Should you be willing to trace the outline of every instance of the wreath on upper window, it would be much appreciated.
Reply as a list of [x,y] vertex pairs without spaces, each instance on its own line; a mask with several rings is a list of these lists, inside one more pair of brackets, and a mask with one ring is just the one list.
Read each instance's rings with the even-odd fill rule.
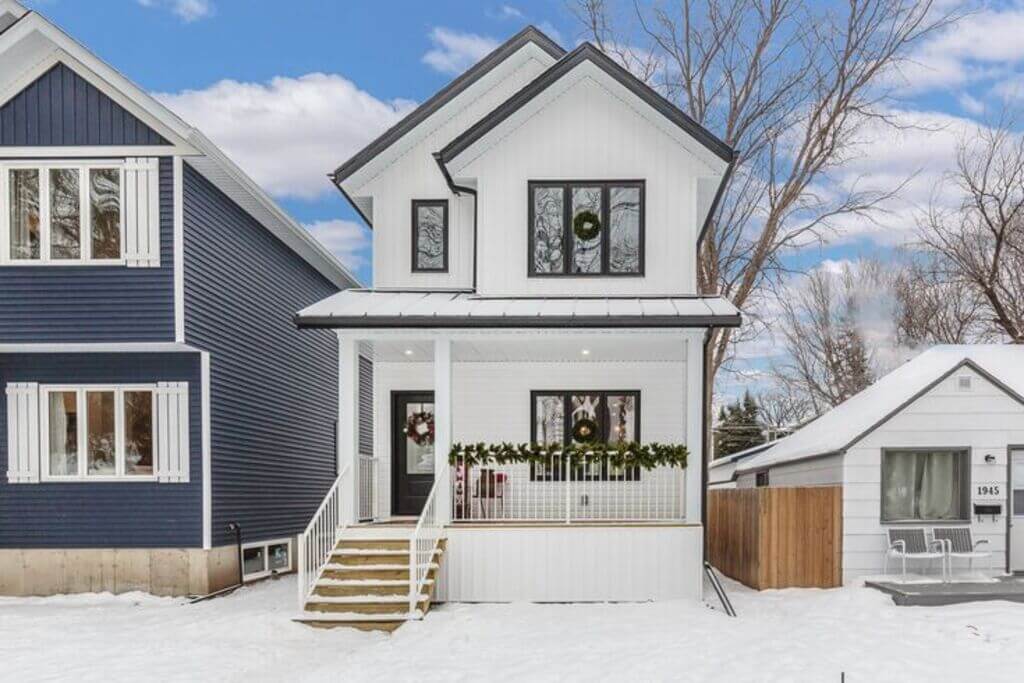
[[600,234],[601,227],[601,219],[594,211],[588,210],[583,210],[575,215],[573,222],[573,231],[576,237],[583,241],[588,241],[594,239]]
[[421,411],[410,415],[407,420],[404,431],[407,437],[419,446],[433,446],[435,438],[435,429],[434,416],[433,412]]

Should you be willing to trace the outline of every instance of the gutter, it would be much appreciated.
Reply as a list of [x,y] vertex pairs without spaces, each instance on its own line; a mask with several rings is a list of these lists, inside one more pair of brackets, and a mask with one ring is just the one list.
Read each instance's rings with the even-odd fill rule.
[[452,178],[445,164],[441,152],[435,152],[432,156],[440,169],[445,181],[449,188],[457,197],[464,193],[472,195],[474,200],[473,229],[473,260],[472,283],[472,291],[475,292],[477,288],[478,236],[478,195],[475,189],[464,186],[457,185]]
[[550,316],[478,316],[442,317],[430,315],[410,316],[306,316],[296,315],[293,320],[299,329],[320,328],[345,329],[489,329],[526,328],[615,329],[620,328],[643,329],[682,329],[712,327],[738,327],[741,322],[740,316],[663,316],[656,318],[639,316],[619,317],[602,316],[598,317]]

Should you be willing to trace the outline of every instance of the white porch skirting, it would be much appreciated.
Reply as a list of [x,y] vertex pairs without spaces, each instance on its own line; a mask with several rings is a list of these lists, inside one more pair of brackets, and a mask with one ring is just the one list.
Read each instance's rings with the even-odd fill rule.
[[701,563],[703,532],[701,525],[602,526],[576,525],[554,526],[456,526],[446,528],[448,541],[437,592],[438,601],[465,602],[584,602],[700,599],[703,580]]

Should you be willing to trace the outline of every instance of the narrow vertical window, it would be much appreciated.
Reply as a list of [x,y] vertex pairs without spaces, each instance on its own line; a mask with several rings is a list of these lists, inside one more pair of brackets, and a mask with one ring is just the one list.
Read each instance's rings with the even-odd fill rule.
[[564,191],[562,186],[550,186],[538,185],[532,187],[531,214],[532,271],[541,274],[555,274],[564,272],[565,239],[564,214]]
[[121,187],[120,170],[111,168],[89,170],[89,195],[90,199],[92,240],[91,245],[93,259],[119,259],[121,255]]
[[604,221],[602,206],[602,187],[571,187],[572,244],[571,273],[602,273],[602,233]]
[[148,476],[153,474],[153,394],[149,391],[126,391],[124,395],[125,447],[125,474],[129,476]]
[[413,236],[413,272],[448,272],[448,200],[414,200],[412,204]]
[[610,186],[609,191],[609,273],[640,273],[641,235],[641,187],[637,186]]
[[81,258],[81,233],[80,174],[78,168],[54,168],[49,170],[50,194],[50,257],[55,260],[74,260]]
[[112,476],[116,474],[116,457],[117,451],[115,425],[115,393],[111,391],[86,391],[87,426],[86,437],[87,475]]
[[76,391],[50,392],[48,401],[49,473],[54,476],[74,476],[78,474],[78,395]]
[[10,254],[12,259],[21,260],[32,260],[39,259],[41,254],[40,191],[39,169],[10,169],[9,174],[9,213],[10,235]]

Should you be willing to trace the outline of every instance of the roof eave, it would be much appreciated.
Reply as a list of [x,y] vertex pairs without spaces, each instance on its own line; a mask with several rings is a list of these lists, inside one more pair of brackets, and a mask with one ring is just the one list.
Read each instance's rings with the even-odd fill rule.
[[741,315],[710,315],[650,317],[646,316],[621,316],[617,317],[601,316],[586,317],[564,316],[482,316],[447,317],[431,316],[341,316],[303,315],[295,315],[294,321],[299,328],[364,329],[508,329],[512,328],[535,329],[569,328],[574,329],[616,329],[620,328],[643,329],[679,329],[721,327],[740,327]]

